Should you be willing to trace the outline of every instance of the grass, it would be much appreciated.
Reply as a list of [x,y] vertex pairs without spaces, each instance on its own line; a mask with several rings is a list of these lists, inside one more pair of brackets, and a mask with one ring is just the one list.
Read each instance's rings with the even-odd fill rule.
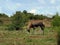
[[39,32],[39,27],[37,31],[37,28],[34,32],[34,35],[32,30],[31,28],[31,33],[29,34],[26,30],[22,31],[12,31],[4,30],[0,30],[0,45],[57,45],[57,37],[56,39],[57,35],[56,31],[53,31],[52,28],[45,28],[44,35],[42,33],[41,31],[40,33],[41,29]]

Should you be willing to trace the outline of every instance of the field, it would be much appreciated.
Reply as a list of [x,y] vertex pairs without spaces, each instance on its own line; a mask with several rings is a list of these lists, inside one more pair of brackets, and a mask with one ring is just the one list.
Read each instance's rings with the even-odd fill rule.
[[32,29],[31,28],[31,33],[30,34],[25,30],[27,29],[25,29],[21,31],[19,30],[20,31],[15,31],[14,29],[14,31],[2,30],[4,29],[0,30],[0,45],[57,45],[57,32],[51,28],[45,28],[44,35],[43,35],[41,30],[38,29],[40,28],[36,29],[35,29],[34,33]]

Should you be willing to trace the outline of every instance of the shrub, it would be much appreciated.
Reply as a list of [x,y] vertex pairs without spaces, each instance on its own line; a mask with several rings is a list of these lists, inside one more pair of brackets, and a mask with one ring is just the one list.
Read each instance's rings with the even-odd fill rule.
[[11,19],[12,19],[12,23],[9,28],[10,29],[15,30],[19,30],[24,26],[25,22],[25,18],[22,12],[18,11],[17,10],[16,14],[13,15]]
[[59,27],[60,25],[60,16],[56,15],[52,21],[52,22],[53,27],[57,27],[55,26]]

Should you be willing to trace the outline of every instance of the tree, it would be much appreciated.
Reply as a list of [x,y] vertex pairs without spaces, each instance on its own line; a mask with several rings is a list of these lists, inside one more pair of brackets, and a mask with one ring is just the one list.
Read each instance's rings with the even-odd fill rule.
[[22,13],[23,17],[25,22],[27,22],[29,17],[27,16],[29,15],[25,9]]
[[58,11],[52,18],[53,20],[56,16],[60,16],[59,15]]
[[15,13],[12,17],[12,22],[11,26],[14,28],[11,29],[15,30],[13,29],[17,30],[21,29],[24,25],[24,20],[25,22],[24,15],[19,11],[17,11],[16,14]]
[[9,17],[5,14],[3,13],[0,13],[0,18],[3,17]]
[[25,14],[27,14],[27,11],[25,10],[22,12]]
[[55,28],[55,26],[59,27],[60,25],[60,18],[59,14],[56,14],[53,19],[52,24]]

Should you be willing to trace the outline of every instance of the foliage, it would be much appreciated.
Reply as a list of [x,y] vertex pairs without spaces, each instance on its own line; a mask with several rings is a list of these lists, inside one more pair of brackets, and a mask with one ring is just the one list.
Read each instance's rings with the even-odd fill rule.
[[27,11],[25,10],[22,12],[25,14],[27,14]]
[[6,14],[2,13],[0,13],[0,17],[8,17]]
[[3,21],[1,19],[0,22],[0,26],[3,25]]
[[12,25],[15,30],[19,30],[20,29],[24,26],[25,22],[25,18],[23,13],[19,11],[17,11],[16,14],[13,15],[12,20]]
[[55,28],[55,26],[59,27],[60,25],[60,16],[59,16],[56,14],[53,19],[52,24]]
[[[0,19],[2,23],[2,20],[4,24],[5,22],[4,26],[6,24],[7,26],[7,24],[11,26],[9,26],[12,30],[13,27],[14,30],[18,28],[19,29],[23,27],[27,21],[32,20],[42,20],[46,18],[48,19],[50,17],[45,16],[42,14],[39,15],[39,14],[28,13],[25,9],[23,12],[19,11],[15,11],[17,12],[14,14],[10,17],[9,17],[5,14],[4,13],[0,13]],[[53,18],[52,24],[53,26],[57,26],[60,25],[60,20],[59,22],[60,16],[55,16],[60,14],[56,13],[56,14],[57,15],[53,16],[52,20]],[[10,24],[11,21],[11,25]],[[57,25],[57,23],[58,23],[58,24]]]
[[42,20],[46,18],[48,17],[46,16],[41,15],[43,14],[40,15],[36,14],[36,15],[30,13],[28,14],[29,20]]

